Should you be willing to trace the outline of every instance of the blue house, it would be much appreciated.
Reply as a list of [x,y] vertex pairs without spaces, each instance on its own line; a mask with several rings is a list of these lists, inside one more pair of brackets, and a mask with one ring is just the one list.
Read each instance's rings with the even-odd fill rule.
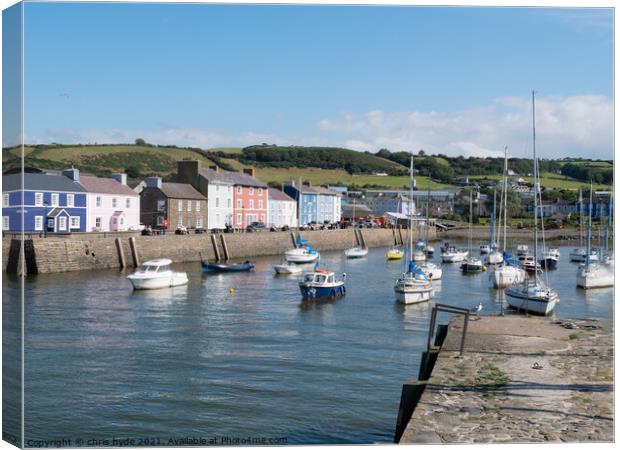
[[318,222],[317,210],[318,202],[318,193],[308,185],[296,186],[294,182],[290,182],[284,185],[284,192],[297,201],[298,214],[299,218],[299,225],[306,225],[312,222]]
[[3,194],[2,223],[3,231],[20,232],[22,228],[26,232],[55,232],[62,233],[86,231],[87,194],[85,189],[79,184],[79,170],[71,169],[58,173],[46,172],[36,169],[27,169],[23,176],[23,186],[20,172],[7,171],[3,176]]

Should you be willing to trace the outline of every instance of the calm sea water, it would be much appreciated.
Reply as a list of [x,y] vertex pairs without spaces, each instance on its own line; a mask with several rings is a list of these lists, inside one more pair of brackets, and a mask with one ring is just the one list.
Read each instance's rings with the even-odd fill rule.
[[[417,378],[420,354],[425,344],[432,303],[405,307],[394,302],[392,284],[404,266],[400,262],[389,263],[384,260],[385,249],[371,249],[366,259],[346,260],[342,252],[322,253],[322,264],[338,273],[347,272],[347,297],[331,303],[302,304],[295,276],[275,276],[272,267],[280,258],[258,258],[255,273],[203,275],[197,263],[176,265],[176,269],[187,271],[191,283],[186,287],[147,292],[133,292],[125,272],[107,271],[43,275],[26,279],[25,420],[26,445],[28,440],[72,439],[72,443],[118,438],[151,439],[150,443],[164,445],[175,439],[197,437],[222,443],[221,438],[286,439],[287,444],[354,443],[392,442],[403,380]],[[613,289],[582,291],[575,288],[576,265],[568,261],[569,248],[561,248],[562,258],[558,270],[549,273],[549,283],[560,292],[561,302],[556,309],[556,316],[612,319]],[[482,301],[486,315],[500,311],[498,291],[490,289],[489,274],[461,275],[457,265],[444,265],[443,281],[436,283],[436,302],[472,308]],[[4,274],[3,295],[5,321],[19,313],[18,281]],[[7,414],[19,412],[14,397],[6,397],[16,372],[10,368],[18,359],[5,360],[5,426],[12,420]]]

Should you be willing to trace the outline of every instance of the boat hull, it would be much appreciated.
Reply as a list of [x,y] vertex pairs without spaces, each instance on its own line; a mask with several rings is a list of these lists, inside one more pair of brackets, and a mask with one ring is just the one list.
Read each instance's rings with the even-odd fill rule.
[[540,261],[540,264],[542,268],[549,270],[553,270],[557,268],[558,260],[554,258],[545,258]]
[[389,260],[399,260],[403,258],[404,257],[404,253],[403,252],[399,252],[391,251],[386,254],[386,258]]
[[131,275],[127,276],[135,290],[147,290],[167,288],[184,285],[188,283],[188,278],[186,273],[182,272],[172,272],[170,276],[158,277],[146,277]]
[[424,273],[428,279],[434,281],[441,280],[442,276],[442,268],[433,264],[432,266],[428,266],[422,265],[418,267],[424,272]]
[[465,260],[468,254],[469,253],[463,252],[458,252],[456,253],[446,253],[442,254],[441,259],[442,257],[442,262],[449,263],[454,263],[461,262]]
[[334,300],[343,297],[346,293],[346,289],[343,283],[332,286],[315,286],[311,284],[300,283],[300,289],[303,300],[317,301],[324,300]]
[[292,265],[284,264],[282,265],[278,265],[274,266],[274,271],[275,269],[276,274],[289,275],[294,274],[298,274],[302,272],[301,268],[295,265]]
[[502,253],[498,252],[491,252],[486,258],[486,262],[491,265],[495,265],[503,263],[503,258]]
[[576,276],[577,286],[584,289],[602,288],[613,287],[614,285],[614,273],[610,268],[596,267],[591,267],[589,268],[580,268]]
[[285,252],[285,259],[290,262],[298,264],[309,263],[315,262],[319,256],[318,252],[316,253],[301,253]]
[[361,258],[367,255],[368,253],[368,249],[366,248],[351,248],[344,251],[346,257],[351,259],[356,258]]
[[505,266],[495,270],[493,276],[493,283],[495,288],[502,289],[506,288],[514,284],[523,283],[527,275],[525,271],[516,267],[510,266]]
[[396,287],[394,288],[396,300],[400,303],[408,305],[411,304],[422,303],[431,300],[434,296],[434,291],[432,287],[420,289],[421,288],[403,287]]
[[506,290],[506,301],[510,307],[517,310],[540,315],[548,315],[552,313],[558,301],[558,297],[556,293],[552,291],[550,295],[544,296],[536,293],[530,287],[526,288],[523,286],[513,285]]
[[203,272],[208,273],[215,273],[238,272],[245,272],[252,271],[255,266],[253,263],[225,264],[211,263],[201,262],[201,267]]

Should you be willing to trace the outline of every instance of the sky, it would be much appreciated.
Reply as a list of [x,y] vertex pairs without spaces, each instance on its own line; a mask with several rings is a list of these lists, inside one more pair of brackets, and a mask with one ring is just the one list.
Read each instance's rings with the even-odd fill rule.
[[[584,156],[613,159],[613,13],[611,9],[548,8],[510,8],[171,4],[126,4],[34,3],[24,4],[24,127],[26,143],[120,143],[142,138],[151,143],[205,148],[259,144],[339,146],[373,152],[382,148],[470,156],[502,156],[505,144],[512,156],[528,156],[531,151],[532,118],[531,91],[536,90],[536,144],[540,157]],[[3,145],[11,145],[10,130],[4,130]]]

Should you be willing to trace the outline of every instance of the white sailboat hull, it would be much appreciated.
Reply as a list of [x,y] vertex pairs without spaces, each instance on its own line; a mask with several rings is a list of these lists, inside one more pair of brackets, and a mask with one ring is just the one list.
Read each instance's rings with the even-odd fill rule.
[[493,284],[495,288],[501,289],[506,288],[511,285],[522,283],[524,282],[527,276],[526,272],[522,269],[512,266],[504,266],[496,269],[493,274]]
[[578,270],[576,278],[577,278],[577,286],[586,289],[612,287],[614,286],[614,275],[613,268],[609,267],[594,265],[595,266],[582,267]]
[[515,309],[541,315],[548,315],[552,313],[558,301],[558,295],[553,290],[541,286],[523,285],[512,285],[506,289],[506,300],[509,306]]
[[425,302],[431,300],[434,296],[434,290],[431,283],[427,283],[423,285],[403,285],[397,283],[394,289],[396,300],[403,304],[413,304]]
[[441,267],[431,263],[427,263],[419,266],[421,270],[422,270],[429,280],[435,281],[437,280],[441,280],[442,276],[442,271]]
[[[569,256],[571,261],[574,262],[581,262],[581,263],[585,262],[586,256],[586,251],[582,249],[574,249],[574,250],[570,252]],[[590,261],[593,262],[598,261],[598,255],[595,251],[590,254]]]
[[319,256],[319,252],[313,253],[309,253],[306,249],[302,248],[298,248],[294,249],[288,250],[285,253],[285,258],[288,262],[299,263],[308,263],[315,262]]
[[417,262],[426,260],[426,256],[424,252],[422,251],[414,251],[413,254],[413,260]]
[[443,262],[448,263],[453,263],[460,262],[464,261],[467,257],[468,256],[468,252],[446,252],[441,255],[442,259]]
[[369,253],[367,248],[357,247],[353,247],[344,251],[345,255],[348,258],[360,258],[365,256]]
[[167,272],[169,273],[147,274],[135,273],[127,277],[132,284],[135,290],[146,290],[166,288],[184,285],[188,283],[188,278],[186,272]]
[[502,253],[498,252],[491,252],[486,258],[486,263],[492,265],[500,264],[503,263],[503,257]]
[[302,268],[296,265],[290,264],[282,264],[280,265],[276,265],[275,264],[274,269],[277,274],[297,274],[302,272]]

